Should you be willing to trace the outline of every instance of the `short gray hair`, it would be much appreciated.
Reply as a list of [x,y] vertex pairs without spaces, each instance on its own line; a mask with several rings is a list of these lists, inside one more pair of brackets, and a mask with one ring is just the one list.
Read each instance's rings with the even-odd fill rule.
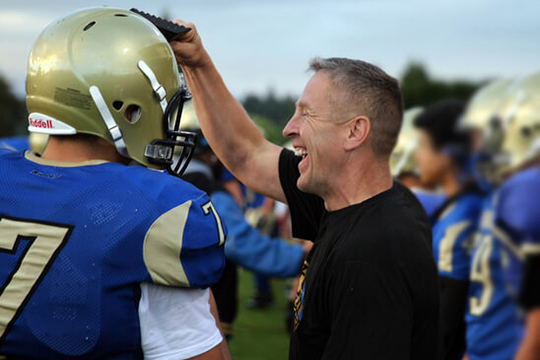
[[318,58],[311,59],[309,69],[316,72],[324,71],[332,81],[335,90],[329,97],[341,108],[346,108],[356,112],[356,115],[365,115],[370,119],[371,125],[370,143],[375,154],[382,156],[389,156],[395,145],[400,130],[403,111],[403,100],[398,81],[376,66],[363,61],[344,58]]

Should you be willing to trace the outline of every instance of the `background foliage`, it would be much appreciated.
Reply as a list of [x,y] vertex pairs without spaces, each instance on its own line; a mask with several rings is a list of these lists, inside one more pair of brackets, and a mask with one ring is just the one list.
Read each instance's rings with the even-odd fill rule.
[[[423,64],[419,62],[411,62],[405,69],[400,79],[404,100],[405,108],[416,106],[424,106],[440,99],[451,97],[467,100],[484,82],[473,82],[465,80],[444,80],[433,78]],[[277,97],[273,90],[269,90],[265,95],[249,94],[242,99],[242,103],[255,122],[270,141],[282,145],[286,140],[282,134],[282,130],[290,118],[294,113],[296,100],[299,94]],[[0,75],[0,137],[26,135],[26,123],[27,113],[24,101],[14,95],[8,83]]]

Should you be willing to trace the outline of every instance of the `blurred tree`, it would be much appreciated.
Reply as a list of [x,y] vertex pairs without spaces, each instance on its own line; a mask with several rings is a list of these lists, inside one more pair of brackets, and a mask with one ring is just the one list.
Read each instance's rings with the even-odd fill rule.
[[25,101],[16,97],[12,92],[10,87],[4,77],[0,75],[0,137],[4,137],[20,135],[24,135],[27,133],[26,128],[27,111],[26,108]]
[[282,145],[286,140],[282,133],[282,127],[278,126],[275,122],[261,115],[255,114],[249,114],[254,122],[259,128],[263,134],[265,138],[275,144]]
[[269,90],[266,96],[262,97],[252,94],[248,95],[243,101],[242,103],[248,113],[252,115],[256,114],[268,119],[272,122],[279,128],[283,128],[294,113],[295,107],[296,99],[291,96],[288,96],[277,98],[273,90]]
[[404,70],[400,83],[403,94],[405,108],[409,108],[415,106],[425,106],[438,100],[446,98],[454,98],[468,100],[474,92],[487,81],[475,82],[463,80],[445,81],[431,78],[424,65],[418,62],[411,62]]

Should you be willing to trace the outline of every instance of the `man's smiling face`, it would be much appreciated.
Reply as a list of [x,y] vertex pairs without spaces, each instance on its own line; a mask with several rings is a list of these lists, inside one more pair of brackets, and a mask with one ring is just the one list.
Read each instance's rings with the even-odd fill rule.
[[322,196],[330,186],[329,179],[335,176],[339,176],[340,152],[340,136],[343,132],[338,121],[336,121],[335,106],[332,102],[333,83],[323,72],[316,72],[308,82],[301,97],[298,102],[295,113],[283,131],[285,136],[293,139],[295,154],[303,158],[298,166],[300,175],[297,185],[300,190]]

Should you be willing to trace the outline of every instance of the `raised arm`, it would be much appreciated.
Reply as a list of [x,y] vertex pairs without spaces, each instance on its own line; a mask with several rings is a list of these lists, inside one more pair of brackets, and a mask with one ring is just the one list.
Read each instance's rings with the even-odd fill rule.
[[203,133],[217,156],[237,178],[247,186],[255,191],[280,201],[286,201],[279,179],[278,164],[281,147],[277,146],[266,140],[241,105],[232,95],[227,88],[208,54],[203,46],[194,24],[176,20],[175,22],[191,28],[192,30],[177,40],[171,41],[171,46],[179,63],[183,69],[190,91],[193,95],[194,105]]

